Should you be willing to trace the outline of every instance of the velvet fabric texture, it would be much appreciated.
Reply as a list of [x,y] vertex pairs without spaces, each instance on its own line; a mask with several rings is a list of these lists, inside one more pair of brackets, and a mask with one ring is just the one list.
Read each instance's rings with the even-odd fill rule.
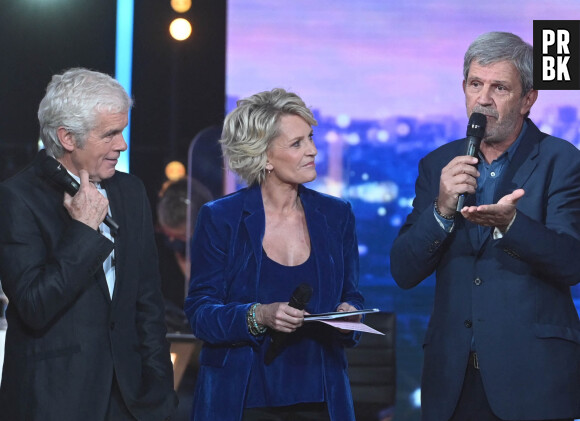
[[[177,397],[173,389],[173,374],[164,320],[164,311],[150,209],[143,185],[136,177],[119,172],[101,184],[107,191],[113,219],[120,225],[114,244],[94,229],[71,218],[63,205],[63,193],[42,176],[39,167],[46,153],[41,150],[33,164],[16,176],[0,184],[0,275],[3,289],[10,301],[6,313],[8,323],[0,398],[0,418],[13,421],[60,421],[64,420],[101,421],[105,419],[114,375],[126,405],[136,419],[158,421],[170,416],[177,406]],[[114,247],[116,262],[116,282],[112,300],[107,286],[102,264]]]
[[[511,163],[504,171],[493,202],[520,187],[526,192],[517,205],[517,215],[509,231],[500,239],[492,239],[491,228],[482,244],[478,239],[478,226],[457,215],[451,234],[442,229],[435,217],[433,202],[438,193],[441,170],[456,156],[465,154],[466,139],[449,143],[428,154],[420,163],[413,208],[391,249],[391,269],[395,280],[402,288],[412,288],[436,270],[436,283],[434,307],[424,341],[424,366],[422,380],[422,408],[424,421],[448,421],[459,399],[473,337],[479,360],[481,377],[492,410],[500,419],[535,420],[580,417],[580,323],[569,288],[580,281],[580,151],[566,141],[544,134],[528,118],[527,127]],[[466,197],[466,206],[475,204],[474,194]]]
[[[191,250],[191,282],[185,308],[194,334],[205,342],[200,357],[200,365],[195,392],[192,419],[198,421],[212,420],[235,421],[241,420],[246,392],[253,356],[263,341],[269,341],[269,334],[257,337],[249,333],[246,322],[247,309],[257,300],[262,259],[262,241],[265,229],[265,217],[260,187],[255,185],[205,205],[199,213]],[[316,273],[320,290],[315,300],[306,309],[315,308],[319,311],[335,311],[339,304],[345,301],[360,309],[363,305],[363,299],[358,289],[359,259],[354,217],[350,204],[340,199],[318,193],[300,185],[299,193],[305,213],[311,240],[311,250],[316,262]],[[335,421],[354,421],[354,414],[344,347],[355,345],[360,337],[360,331],[345,335],[334,329],[321,347],[326,398],[331,419]],[[301,376],[297,369],[293,375]]]

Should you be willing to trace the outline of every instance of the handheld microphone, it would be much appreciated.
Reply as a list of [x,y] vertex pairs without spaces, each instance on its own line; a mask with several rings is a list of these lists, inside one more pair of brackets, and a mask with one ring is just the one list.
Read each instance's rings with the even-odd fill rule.
[[[65,190],[69,195],[73,196],[78,192],[80,185],[67,171],[62,165],[62,164],[52,157],[47,155],[42,165],[43,174]],[[105,217],[104,222],[110,229],[113,236],[119,231],[119,225],[107,214]]]
[[[467,148],[466,155],[474,157],[478,154],[479,146],[484,135],[487,121],[486,116],[480,113],[475,112],[471,114],[467,127]],[[465,194],[465,193],[459,195],[456,210],[459,213],[464,206]]]
[[[313,292],[312,286],[302,282],[294,291],[288,305],[299,310],[303,310],[309,302]],[[278,332],[272,332],[271,337],[271,342],[266,352],[264,360],[266,366],[270,364],[280,352],[285,345],[288,337],[288,333]]]

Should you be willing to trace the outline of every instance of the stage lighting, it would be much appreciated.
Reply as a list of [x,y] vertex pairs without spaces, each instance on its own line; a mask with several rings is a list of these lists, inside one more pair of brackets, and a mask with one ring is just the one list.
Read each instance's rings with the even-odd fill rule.
[[188,11],[191,7],[192,3],[191,0],[171,0],[171,6],[173,10],[179,13],[183,13]]
[[177,161],[172,161],[167,164],[165,168],[165,174],[167,178],[172,181],[175,181],[185,176],[186,172],[185,166],[181,162]]
[[183,18],[178,18],[173,20],[169,27],[169,31],[172,37],[177,40],[180,41],[186,40],[191,35],[192,31],[192,27],[189,21]]

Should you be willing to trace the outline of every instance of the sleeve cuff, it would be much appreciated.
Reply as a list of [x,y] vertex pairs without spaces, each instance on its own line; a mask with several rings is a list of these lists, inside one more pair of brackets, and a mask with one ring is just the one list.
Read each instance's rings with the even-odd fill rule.
[[497,227],[494,228],[493,235],[493,239],[496,240],[503,238],[504,235],[508,232],[512,225],[515,220],[517,213],[517,211],[516,211],[513,216],[505,231],[504,232],[500,231]]
[[434,206],[433,209],[433,213],[434,215],[436,220],[442,229],[448,233],[452,232],[454,228],[454,220],[452,219],[446,219],[439,215]]

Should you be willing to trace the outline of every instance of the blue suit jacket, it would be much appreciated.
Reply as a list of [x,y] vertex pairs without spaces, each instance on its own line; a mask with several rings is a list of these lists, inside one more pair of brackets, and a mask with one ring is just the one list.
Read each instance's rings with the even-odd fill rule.
[[[246,313],[251,304],[257,301],[262,255],[262,243],[265,227],[265,217],[260,187],[256,185],[205,205],[199,213],[191,253],[191,283],[185,307],[194,334],[205,342],[200,358],[200,368],[197,379],[192,420],[240,420],[243,412],[245,392],[250,372],[253,354],[263,340],[268,340],[269,336],[256,337],[249,334],[246,322]],[[316,306],[321,311],[334,311],[340,303],[345,301],[361,309],[364,300],[358,290],[358,249],[353,212],[347,202],[300,186],[299,193],[304,209],[317,268],[319,287]],[[332,420],[354,420],[354,416],[344,346],[355,346],[360,334],[343,335],[336,331],[332,341],[323,351],[325,392]]]
[[[472,338],[477,349],[485,391],[494,413],[502,419],[546,419],[580,417],[580,324],[569,288],[580,281],[580,152],[568,142],[541,133],[531,121],[527,120],[528,128],[496,191],[494,202],[517,188],[524,188],[525,194],[518,204],[515,221],[503,239],[493,240],[490,228],[484,241],[478,241],[477,226],[458,216],[452,233],[445,232],[439,225],[433,213],[433,202],[438,193],[441,170],[454,157],[466,153],[466,139],[444,145],[421,160],[413,209],[392,247],[391,268],[394,279],[402,288],[412,288],[436,270],[435,302],[424,343],[424,363],[422,384],[423,416],[425,420],[448,420],[452,415],[460,394]],[[474,204],[474,195],[466,198],[466,205]]]

